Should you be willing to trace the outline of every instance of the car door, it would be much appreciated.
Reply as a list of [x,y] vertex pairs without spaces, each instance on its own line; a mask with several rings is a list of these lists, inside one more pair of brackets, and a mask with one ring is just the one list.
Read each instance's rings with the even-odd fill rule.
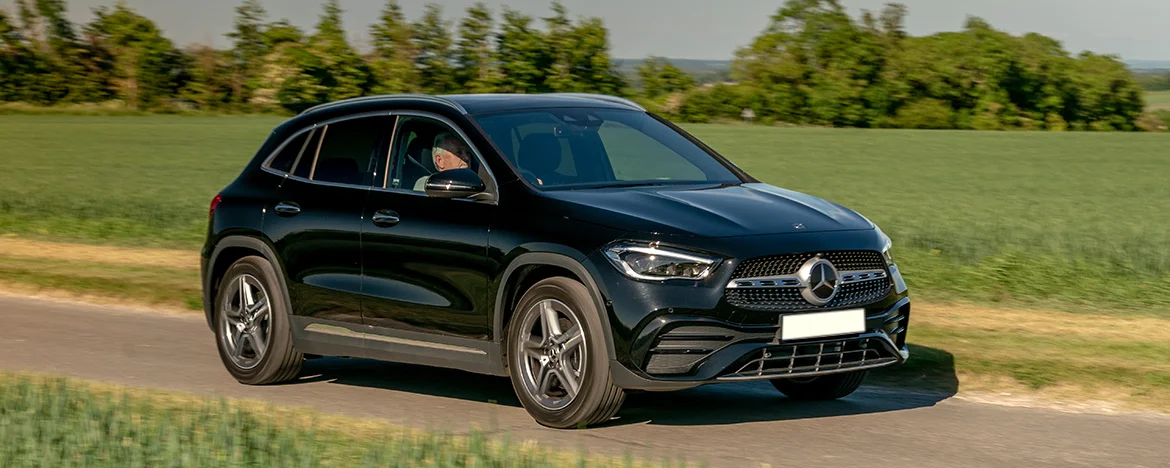
[[[494,202],[428,197],[425,192],[415,189],[417,180],[435,171],[431,153],[433,140],[440,134],[455,135],[470,148],[465,135],[439,116],[400,115],[389,164],[390,169],[382,186],[371,191],[362,220],[363,316],[366,324],[380,329],[447,335],[453,338],[487,339],[490,327],[487,320],[491,305],[486,303],[491,268],[487,256],[489,226],[497,207]],[[477,169],[489,187],[495,187],[481,157],[472,148],[473,169]]]
[[377,170],[376,164],[384,159],[389,133],[393,129],[394,118],[388,115],[348,118],[319,124],[312,128],[292,172],[281,185],[265,219],[265,230],[270,236],[284,264],[294,320],[298,325],[305,326],[305,320],[361,323],[361,218]]

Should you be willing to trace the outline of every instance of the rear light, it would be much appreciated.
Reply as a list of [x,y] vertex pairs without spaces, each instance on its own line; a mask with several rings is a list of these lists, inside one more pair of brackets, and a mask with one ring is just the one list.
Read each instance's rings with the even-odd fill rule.
[[212,216],[219,205],[222,201],[222,195],[218,194],[210,201],[209,216]]

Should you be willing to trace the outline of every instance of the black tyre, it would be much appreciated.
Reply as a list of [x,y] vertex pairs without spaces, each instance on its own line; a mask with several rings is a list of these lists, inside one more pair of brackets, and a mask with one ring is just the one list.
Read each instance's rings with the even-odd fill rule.
[[507,334],[506,361],[513,386],[522,405],[539,424],[555,428],[580,428],[608,421],[619,409],[625,398],[624,392],[612,383],[600,315],[586,287],[579,282],[565,277],[553,277],[536,283],[523,295],[509,323]]
[[301,370],[303,355],[294,349],[288,315],[289,310],[280,288],[276,271],[270,263],[262,257],[250,256],[236,261],[226,272],[217,292],[214,321],[216,339],[220,357],[228,371],[241,383],[254,385],[275,383],[295,378]]
[[803,379],[775,379],[770,381],[774,387],[788,397],[797,400],[835,400],[849,395],[859,388],[867,375],[867,370],[827,375]]

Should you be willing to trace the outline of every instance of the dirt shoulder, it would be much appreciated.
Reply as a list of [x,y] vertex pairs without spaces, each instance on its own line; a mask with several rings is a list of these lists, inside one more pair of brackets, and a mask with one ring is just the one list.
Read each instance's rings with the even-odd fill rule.
[[[1170,412],[1170,319],[1149,315],[1065,312],[1057,310],[963,303],[945,303],[915,298],[909,342],[914,356],[906,366],[875,373],[871,382],[886,386],[926,389],[951,394],[960,393],[981,401],[1029,402],[1033,405],[1114,412],[1151,409]],[[0,237],[0,291],[14,294],[181,313],[201,312],[197,251],[149,249],[59,243]]]

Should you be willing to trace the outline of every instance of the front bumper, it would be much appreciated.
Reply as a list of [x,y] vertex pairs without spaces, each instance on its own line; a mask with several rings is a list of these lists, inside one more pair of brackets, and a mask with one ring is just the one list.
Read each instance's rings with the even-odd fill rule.
[[876,309],[867,309],[866,331],[860,334],[783,342],[777,339],[778,326],[746,326],[718,319],[688,315],[661,315],[642,330],[634,341],[631,366],[611,360],[610,369],[616,385],[628,389],[651,390],[676,390],[711,383],[808,377],[894,366],[905,362],[910,357],[905,342],[910,316],[910,300],[903,296],[888,306]]

